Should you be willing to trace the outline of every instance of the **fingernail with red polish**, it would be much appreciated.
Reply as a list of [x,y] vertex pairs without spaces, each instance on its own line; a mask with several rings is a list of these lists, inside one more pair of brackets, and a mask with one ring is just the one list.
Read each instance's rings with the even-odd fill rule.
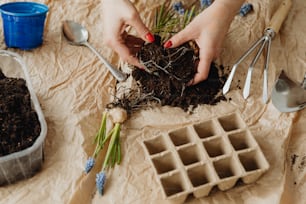
[[172,46],[172,42],[171,41],[167,41],[164,45],[165,48],[170,48]]
[[150,43],[154,42],[155,40],[154,35],[150,34],[152,33],[147,33],[145,37]]

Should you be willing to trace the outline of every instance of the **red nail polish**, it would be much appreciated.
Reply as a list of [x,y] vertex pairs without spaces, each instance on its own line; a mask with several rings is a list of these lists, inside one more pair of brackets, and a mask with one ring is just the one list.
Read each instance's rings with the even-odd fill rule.
[[164,45],[165,48],[170,48],[172,46],[172,42],[171,41],[167,41]]
[[150,34],[152,33],[147,33],[145,37],[150,43],[154,42],[155,40],[154,35]]

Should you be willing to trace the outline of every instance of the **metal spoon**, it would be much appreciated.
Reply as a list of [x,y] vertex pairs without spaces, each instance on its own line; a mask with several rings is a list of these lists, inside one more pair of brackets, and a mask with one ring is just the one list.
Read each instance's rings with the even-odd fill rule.
[[294,112],[303,109],[306,105],[306,72],[304,78],[304,79],[301,85],[300,85],[288,78],[284,72],[282,71],[279,77],[279,78],[273,87],[271,97],[273,105],[281,112]]
[[88,42],[88,37],[89,35],[87,30],[81,25],[75,22],[69,20],[65,20],[63,23],[63,32],[65,36],[69,41],[71,44],[76,45],[81,45],[86,46],[99,57],[99,58],[109,70],[115,78],[119,81],[123,81],[127,78],[126,74],[123,73],[117,69],[112,66],[108,61],[97,52],[96,49],[91,46]]

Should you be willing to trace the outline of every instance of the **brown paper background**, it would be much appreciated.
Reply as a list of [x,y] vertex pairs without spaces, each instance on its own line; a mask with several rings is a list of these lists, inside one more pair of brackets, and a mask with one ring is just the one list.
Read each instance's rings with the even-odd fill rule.
[[[89,42],[114,65],[119,66],[120,62],[116,54],[102,43],[102,27],[101,6],[104,0],[78,0],[74,1],[60,0],[42,0],[50,9],[47,16],[43,46],[30,51],[22,51],[18,49],[8,49],[21,55],[27,64],[34,88],[42,107],[48,126],[48,132],[45,144],[45,160],[42,170],[33,177],[5,187],[0,187],[0,204],[31,204],[42,203],[46,204],[125,203],[141,204],[166,203],[149,162],[141,145],[142,140],[163,132],[200,121],[238,109],[247,123],[270,163],[270,169],[254,184],[241,186],[225,192],[218,192],[208,197],[188,202],[197,204],[216,203],[290,203],[298,204],[306,202],[305,191],[306,172],[305,168],[306,156],[305,148],[306,142],[306,109],[293,113],[280,113],[270,101],[266,104],[262,104],[261,99],[262,74],[260,68],[263,63],[262,58],[254,70],[250,97],[246,101],[242,97],[242,91],[235,88],[238,84],[243,85],[250,59],[246,60],[237,70],[231,90],[227,96],[232,98],[232,102],[222,102],[215,106],[204,105],[196,109],[194,114],[190,115],[177,108],[164,107],[140,111],[132,115],[130,119],[124,123],[121,134],[123,157],[122,163],[109,172],[104,196],[97,195],[94,185],[95,171],[99,171],[99,165],[103,158],[103,153],[98,160],[98,164],[91,174],[85,176],[83,170],[86,159],[93,151],[93,137],[99,126],[102,113],[106,104],[112,101],[116,83],[114,79],[93,53],[87,47],[79,47],[68,44],[61,31],[62,21],[68,19],[78,22],[86,26],[90,34]],[[281,70],[285,70],[289,77],[297,81],[302,81],[306,68],[306,41],[305,36],[306,2],[301,0],[293,0],[292,8],[279,33],[272,42],[269,75],[269,94]],[[216,61],[225,66],[231,66],[255,40],[262,36],[264,30],[281,0],[269,1],[250,0],[256,11],[243,18],[237,15],[234,20],[224,43],[224,50]],[[141,11],[142,18],[149,24],[152,9],[163,1],[154,1],[136,0],[136,5]],[[0,32],[0,47],[5,48],[2,26]],[[297,155],[295,163],[292,162],[292,155]],[[1,0],[1,3],[13,1]]]

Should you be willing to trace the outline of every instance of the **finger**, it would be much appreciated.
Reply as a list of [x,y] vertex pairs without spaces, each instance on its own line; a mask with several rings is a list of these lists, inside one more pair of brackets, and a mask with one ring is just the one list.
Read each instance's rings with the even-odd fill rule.
[[139,15],[137,15],[135,16],[133,21],[129,22],[129,25],[135,28],[135,29],[138,34],[144,41],[149,42],[151,43],[155,41],[155,40],[154,36],[146,26],[141,19]]
[[133,65],[140,69],[145,70],[144,65],[143,65],[139,62],[138,58],[134,57],[136,56],[130,55],[129,59],[128,60],[129,62],[128,63]]
[[113,44],[113,48],[123,60],[130,64],[131,64],[139,68],[144,69],[144,67],[135,56],[131,53],[129,48],[123,43],[117,41],[117,42]]
[[138,46],[136,47],[141,46],[144,44],[144,40],[140,38],[133,35],[129,35],[129,34],[124,38],[126,43],[128,47],[131,46]]
[[212,62],[212,58],[210,57],[203,57],[202,59],[201,57],[197,68],[197,72],[194,77],[192,83],[191,81],[191,85],[193,85],[197,84],[202,81],[206,80],[208,77],[209,72],[211,63]]
[[128,36],[125,39],[125,43],[128,48],[129,48],[130,52],[134,55],[139,52],[143,45],[145,41],[144,41],[140,38],[130,35],[126,35]]
[[186,42],[193,39],[193,34],[192,36],[189,30],[188,25],[187,27],[178,33],[173,36],[167,41],[165,42],[164,47],[166,48],[170,48],[177,47]]

